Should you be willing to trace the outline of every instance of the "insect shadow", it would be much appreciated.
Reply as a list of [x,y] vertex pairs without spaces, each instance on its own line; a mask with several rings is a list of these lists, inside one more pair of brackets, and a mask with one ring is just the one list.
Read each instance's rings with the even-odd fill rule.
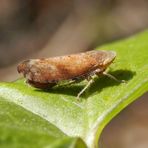
[[[116,86],[121,85],[122,82],[118,82],[108,77],[103,75],[104,76],[100,76],[100,77],[95,79],[95,81],[89,88],[89,93],[86,94],[88,98],[91,94],[92,94],[96,92],[101,92],[102,90],[103,89],[107,87]],[[136,72],[128,70],[115,70],[117,71],[112,71],[108,73],[112,75],[119,80],[124,80],[125,82],[125,86],[127,82],[128,84],[128,80],[129,82],[134,76],[135,74],[136,76]]]
[[[94,81],[89,88],[86,89],[87,93],[84,92],[81,97],[83,98],[87,98],[88,97],[92,94],[96,92],[100,92],[103,88],[109,87],[117,85],[121,85],[121,83],[114,80],[106,76],[102,75],[103,76],[98,76]],[[81,83],[76,83],[69,85],[62,86],[57,86],[53,88],[47,89],[45,90],[37,89],[34,91],[46,92],[46,93],[63,94],[73,96],[75,96],[76,97],[79,92],[84,88],[87,83],[82,81]],[[112,75],[115,77],[119,80],[125,80],[127,84],[129,80],[133,78],[133,76],[137,73],[129,70],[116,70],[108,73]]]

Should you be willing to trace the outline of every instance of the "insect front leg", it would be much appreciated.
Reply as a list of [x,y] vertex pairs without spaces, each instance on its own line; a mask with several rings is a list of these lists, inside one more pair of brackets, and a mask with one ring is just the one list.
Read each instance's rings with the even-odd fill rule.
[[125,83],[127,81],[123,80],[120,80],[115,77],[112,75],[108,73],[106,73],[105,70],[102,74],[116,81],[117,82],[121,83]]
[[115,77],[112,75],[106,72],[99,69],[96,69],[95,74],[99,76],[102,75],[104,75],[116,81],[117,82],[121,83],[125,83],[127,81],[123,80],[120,80]]
[[104,75],[116,81],[117,82],[121,83],[125,83],[126,81],[124,80],[120,80],[115,77],[112,75],[106,72],[99,69],[98,68],[95,72],[95,74],[99,76],[100,75]]

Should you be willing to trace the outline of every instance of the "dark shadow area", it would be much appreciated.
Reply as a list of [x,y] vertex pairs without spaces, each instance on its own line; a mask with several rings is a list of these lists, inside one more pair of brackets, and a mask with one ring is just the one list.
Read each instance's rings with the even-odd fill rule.
[[73,96],[77,96],[77,95],[81,89],[83,89],[85,85],[84,84],[80,85],[79,86],[76,82],[76,84],[73,84],[69,86],[69,85],[64,86],[60,85],[62,86],[56,86],[52,88],[46,89],[41,90],[43,89],[36,89],[35,91],[47,93],[62,94]]
[[[48,89],[45,90],[37,89],[35,91],[47,93],[62,94],[71,95],[69,96],[74,96],[76,97],[79,92],[84,88],[87,83],[88,82],[84,83],[83,82],[81,83],[77,83],[69,85],[63,86],[58,86]],[[98,78],[95,78],[95,82],[87,89],[89,89],[89,93],[88,93],[87,97],[91,95],[93,93],[97,91],[98,92],[100,92],[103,88],[110,87],[116,85],[120,85],[121,83],[114,80],[106,76],[103,75]],[[125,80],[127,84],[129,80],[133,78],[133,76],[137,73],[132,71],[126,70],[116,70],[118,71],[109,72],[109,74],[113,75],[115,77],[119,80]],[[86,97],[86,93],[84,92],[81,97],[84,98]]]
[[[87,97],[91,95],[93,93],[102,91],[103,88],[114,86],[121,85],[122,82],[118,82],[113,79],[110,78],[106,76],[102,75],[98,80],[98,78],[94,80],[96,81],[90,86],[88,95]],[[136,73],[137,72],[135,72],[128,70],[119,70],[115,71],[112,71],[108,73],[110,74],[119,80],[124,80],[126,84],[127,83],[129,82],[127,81],[130,81]]]

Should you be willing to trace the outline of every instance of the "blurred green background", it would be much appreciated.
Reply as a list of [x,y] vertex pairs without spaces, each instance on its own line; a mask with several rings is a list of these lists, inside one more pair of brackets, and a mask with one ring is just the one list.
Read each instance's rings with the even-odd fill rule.
[[[102,44],[123,38],[148,28],[148,0],[72,0],[19,0],[1,0],[0,7],[0,81],[11,81],[19,78],[16,69],[16,65],[22,60],[30,58],[48,57],[67,54],[82,51],[90,50]],[[119,114],[105,129],[99,142],[102,148],[148,148],[148,109],[148,94],[145,94],[142,98],[132,104]]]

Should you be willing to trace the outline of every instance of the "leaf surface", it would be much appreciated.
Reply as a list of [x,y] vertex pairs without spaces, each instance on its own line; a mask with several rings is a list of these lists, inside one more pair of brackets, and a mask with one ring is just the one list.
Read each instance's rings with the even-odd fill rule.
[[8,83],[0,83],[0,147],[4,148],[7,147],[15,148],[19,147],[24,148],[31,147],[29,148],[46,147],[44,148],[53,147],[86,147],[85,142],[89,148],[97,147],[100,134],[107,123],[118,113],[124,108],[148,90],[148,30],[135,36],[106,45],[96,49],[113,50],[117,52],[117,57],[114,62],[107,71],[118,79],[126,80],[126,83],[119,83],[105,76],[95,78],[95,82],[90,86],[82,96],[80,103],[76,99],[77,93],[86,85],[86,81],[68,86],[58,86],[48,91],[39,90],[31,87],[26,84],[23,79]]

